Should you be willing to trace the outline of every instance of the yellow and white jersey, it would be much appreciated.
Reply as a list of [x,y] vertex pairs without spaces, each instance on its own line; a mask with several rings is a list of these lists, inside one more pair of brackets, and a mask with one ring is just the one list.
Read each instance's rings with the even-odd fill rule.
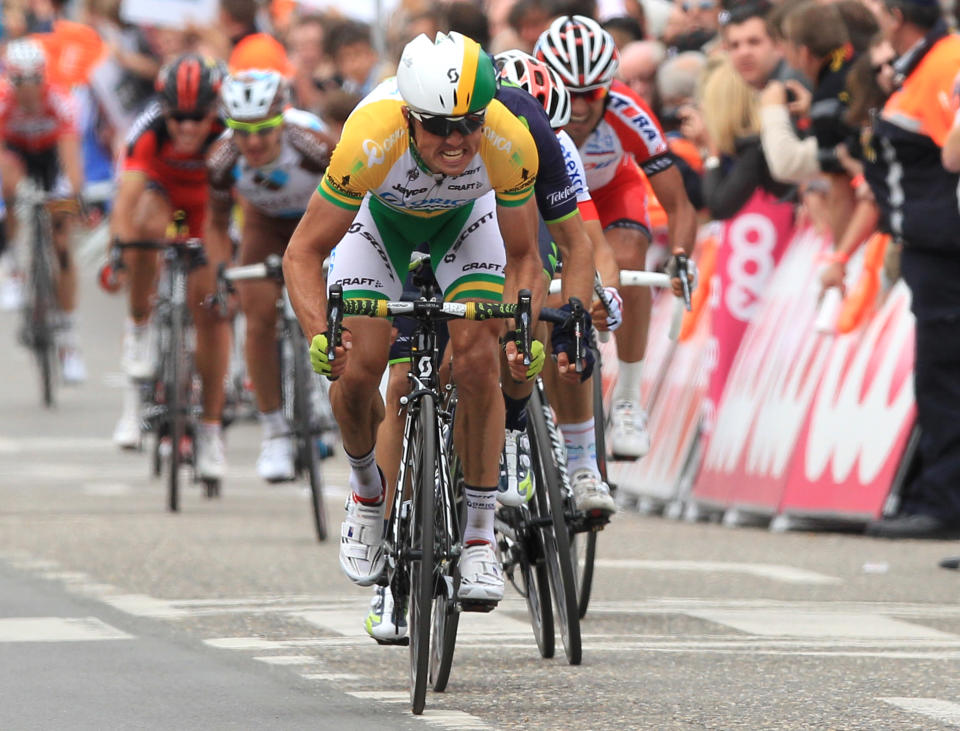
[[411,143],[408,126],[395,79],[388,79],[371,92],[350,115],[318,190],[328,200],[344,208],[357,209],[368,192],[391,209],[401,214],[424,218],[434,217],[458,208],[493,190],[499,205],[514,206],[522,204],[531,196],[538,169],[538,156],[534,140],[525,125],[497,100],[493,100],[487,108],[479,151],[462,174],[452,177],[430,172]]

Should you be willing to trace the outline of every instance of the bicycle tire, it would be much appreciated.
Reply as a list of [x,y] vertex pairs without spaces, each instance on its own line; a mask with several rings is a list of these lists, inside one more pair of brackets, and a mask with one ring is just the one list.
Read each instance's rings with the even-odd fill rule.
[[55,334],[52,320],[57,310],[53,268],[50,255],[50,248],[53,244],[46,212],[41,206],[35,206],[33,220],[34,249],[31,265],[31,294],[32,300],[26,313],[27,321],[25,327],[30,329],[30,344],[36,358],[40,374],[42,400],[45,407],[53,407],[55,399],[55,379],[56,345]]
[[[168,432],[170,439],[170,456],[168,482],[168,508],[170,512],[178,512],[180,505],[180,469],[183,457],[181,450],[181,443],[186,435],[186,411],[188,407],[184,384],[187,373],[185,333],[186,305],[181,302],[171,308],[169,352],[168,366],[164,386]],[[178,285],[175,279],[174,288]]]
[[550,522],[539,529],[543,541],[545,561],[555,610],[568,663],[572,665],[580,664],[582,657],[582,648],[576,587],[571,557],[569,536],[563,503],[560,472],[554,460],[554,455],[548,432],[539,388],[534,388],[527,410],[528,418],[528,431],[531,443],[531,465],[538,479],[532,500],[535,504],[535,514],[542,518],[550,517]]
[[314,425],[317,421],[313,408],[312,380],[317,377],[310,364],[308,356],[309,352],[305,339],[298,330],[293,333],[292,351],[293,369],[294,420],[292,424],[295,433],[297,453],[297,459],[301,469],[307,476],[310,488],[313,521],[318,542],[324,542],[327,537],[327,533],[320,462],[317,454]]
[[410,530],[410,547],[414,553],[410,558],[410,596],[409,607],[411,706],[413,714],[420,715],[424,711],[426,689],[429,678],[429,665],[433,599],[435,594],[434,555],[434,530],[436,445],[433,439],[436,428],[436,412],[432,396],[424,395],[421,399],[418,408],[416,433],[412,436],[420,441],[413,466]]
[[527,528],[518,545],[518,557],[524,589],[523,593],[527,606],[534,635],[541,657],[548,659],[555,656],[555,628],[548,574],[544,553],[543,543],[539,531]]
[[[429,681],[434,692],[444,692],[448,682],[455,650],[459,621],[452,561],[444,558],[443,564],[438,563],[432,623],[431,654]],[[440,553],[445,557],[451,555],[453,546],[460,542],[460,524],[457,520],[457,507],[455,503],[448,506],[439,501],[434,501],[439,505],[443,505],[444,510],[435,510],[435,538],[439,538]],[[460,486],[463,480],[461,463],[452,450],[452,444],[447,443],[447,452],[450,456],[450,475],[446,484],[450,487],[447,498],[453,498],[462,493]],[[443,518],[445,509],[449,509],[449,520]],[[437,480],[438,489],[443,489],[444,482]]]
[[[572,558],[576,575],[579,618],[584,618],[587,612],[592,588],[598,531],[588,531],[584,533],[571,533]],[[593,406],[596,458],[602,482],[608,484],[607,460],[606,456],[605,433],[606,426],[603,405],[602,379],[600,375],[601,356],[598,350],[594,349],[595,365],[593,383]]]

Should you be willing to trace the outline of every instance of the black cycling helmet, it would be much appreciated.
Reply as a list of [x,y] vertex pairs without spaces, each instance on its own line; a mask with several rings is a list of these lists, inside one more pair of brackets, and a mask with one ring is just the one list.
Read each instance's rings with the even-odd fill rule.
[[191,113],[210,111],[218,102],[221,84],[226,74],[225,65],[213,59],[196,54],[186,54],[179,57],[161,69],[157,77],[156,88],[166,113],[176,112]]

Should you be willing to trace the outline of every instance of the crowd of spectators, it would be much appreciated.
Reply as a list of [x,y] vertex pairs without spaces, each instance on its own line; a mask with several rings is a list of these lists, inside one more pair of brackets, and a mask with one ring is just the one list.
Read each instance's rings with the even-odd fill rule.
[[627,0],[384,0],[381,22],[353,15],[352,4],[306,0],[220,0],[218,21],[207,26],[145,27],[126,23],[123,0],[6,0],[3,4],[3,39],[50,31],[65,17],[95,28],[107,51],[109,72],[93,74],[96,139],[108,151],[153,93],[153,81],[162,63],[187,50],[197,50],[226,60],[246,43],[248,53],[278,54],[293,80],[294,103],[321,116],[335,136],[356,103],[382,79],[394,73],[400,49],[416,35],[454,29],[476,39],[492,54],[515,47],[530,52],[539,36],[559,14],[594,16],[613,35],[621,52],[618,76],[651,106],[671,140],[691,200],[706,220],[734,218],[758,190],[796,206],[796,212],[832,238],[838,249],[823,273],[824,287],[841,287],[848,256],[877,228],[891,233],[890,257],[904,256],[904,277],[913,290],[918,329],[916,390],[923,433],[920,471],[906,504],[906,522],[885,521],[876,529],[883,535],[924,535],[960,527],[960,389],[954,385],[960,354],[942,344],[943,328],[960,318],[960,288],[942,286],[942,274],[960,266],[951,222],[957,219],[957,175],[940,165],[940,153],[951,170],[960,169],[960,136],[953,122],[958,104],[953,86],[960,64],[951,22],[936,0]]

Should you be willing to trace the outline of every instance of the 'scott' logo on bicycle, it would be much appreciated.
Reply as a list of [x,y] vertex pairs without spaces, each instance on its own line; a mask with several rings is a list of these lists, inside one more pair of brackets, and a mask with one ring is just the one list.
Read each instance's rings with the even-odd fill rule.
[[420,379],[428,379],[433,373],[432,360],[429,356],[423,356],[418,362],[418,368]]

